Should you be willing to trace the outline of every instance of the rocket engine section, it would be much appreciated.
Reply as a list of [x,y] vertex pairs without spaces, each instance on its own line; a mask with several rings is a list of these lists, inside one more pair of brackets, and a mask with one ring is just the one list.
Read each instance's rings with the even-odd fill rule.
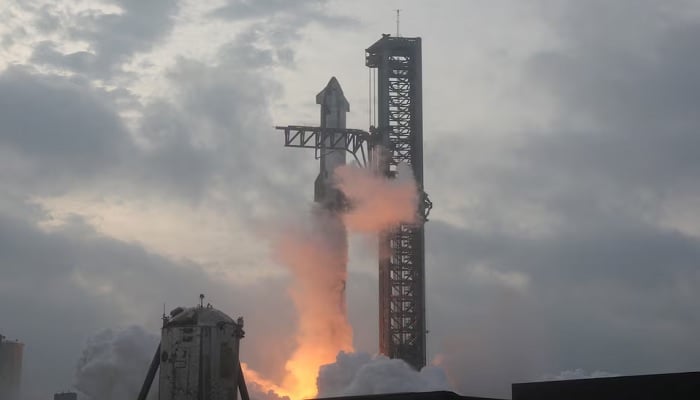
[[160,358],[159,400],[237,400],[239,381],[241,374],[239,360],[239,341],[244,335],[242,317],[235,321],[211,305],[188,308],[177,308],[171,312],[171,317],[163,321]]

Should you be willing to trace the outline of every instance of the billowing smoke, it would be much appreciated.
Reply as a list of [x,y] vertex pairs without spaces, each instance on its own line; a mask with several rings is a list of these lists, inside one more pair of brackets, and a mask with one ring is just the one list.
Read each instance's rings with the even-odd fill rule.
[[[137,397],[154,353],[158,345],[159,337],[138,326],[132,326],[120,331],[106,330],[101,332],[89,339],[77,366],[75,381],[74,387],[89,400],[112,400],[133,399]],[[156,399],[157,387],[153,387],[148,399]]]
[[349,353],[340,352],[335,363],[322,366],[318,378],[318,397],[326,397],[406,392],[418,392],[444,390],[452,390],[444,370],[439,367],[431,366],[424,367],[420,372],[415,370],[402,360],[392,359],[382,356],[371,356],[366,353]]
[[351,206],[350,210],[342,215],[349,232],[376,233],[393,227],[400,223],[415,223],[417,215],[418,195],[417,186],[410,166],[401,163],[397,169],[397,174],[395,178],[390,180],[383,176],[374,174],[368,169],[347,165],[339,167],[335,170],[335,178],[338,187],[347,198]]
[[[136,399],[144,380],[154,352],[157,347],[159,340],[158,336],[150,333],[140,326],[131,326],[121,331],[105,330],[90,338],[77,365],[74,388],[82,394],[84,400],[113,400]],[[275,391],[257,384],[255,374],[246,370],[245,374],[251,398],[255,400],[289,400],[289,398],[278,396]],[[157,376],[149,393],[148,400],[157,400],[158,386],[158,381]]]

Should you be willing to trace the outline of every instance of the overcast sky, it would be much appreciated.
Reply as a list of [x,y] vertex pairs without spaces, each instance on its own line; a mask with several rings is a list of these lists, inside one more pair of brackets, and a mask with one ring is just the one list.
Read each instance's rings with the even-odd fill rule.
[[[338,78],[350,103],[349,126],[368,128],[368,77],[363,50],[385,33],[395,32],[394,8],[402,9],[401,34],[423,38],[425,185],[435,206],[426,227],[429,354],[445,367],[458,393],[509,397],[511,382],[533,380],[579,369],[584,373],[640,374],[700,369],[700,214],[700,2],[689,0],[466,0],[462,1],[146,0],[0,0],[0,333],[25,342],[25,391],[37,400],[72,386],[74,369],[86,339],[102,329],[141,325],[157,333],[163,306],[194,305],[200,292],[229,314],[247,318],[242,358],[269,376],[281,375],[282,361],[292,348],[294,318],[285,286],[287,275],[270,257],[264,234],[280,220],[308,210],[317,166],[311,153],[285,148],[273,125],[317,123],[315,96],[332,75]],[[352,239],[348,304],[358,350],[377,351],[376,263],[371,238]]]

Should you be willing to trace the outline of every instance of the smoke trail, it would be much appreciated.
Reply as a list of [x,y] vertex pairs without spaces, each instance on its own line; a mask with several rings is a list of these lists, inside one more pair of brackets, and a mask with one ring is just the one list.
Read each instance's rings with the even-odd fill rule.
[[307,223],[294,225],[281,230],[282,234],[273,245],[274,257],[292,272],[293,279],[289,291],[298,314],[298,326],[296,334],[297,347],[285,366],[288,373],[281,385],[284,390],[280,395],[287,395],[294,399],[313,397],[316,393],[316,376],[319,366],[331,362],[340,350],[352,351],[352,330],[348,322],[345,307],[345,287],[347,259],[347,242],[345,229],[338,215],[321,208],[314,208]]
[[[77,365],[74,387],[90,400],[112,400],[135,399],[138,394],[150,362],[159,340],[157,336],[150,333],[138,326],[132,326],[120,331],[105,330],[90,338]],[[153,387],[148,399],[156,399],[157,388]]]
[[415,370],[402,360],[392,359],[382,356],[373,357],[366,353],[353,353],[349,354],[341,352],[338,355],[335,363],[322,366],[319,373],[318,382],[319,397],[326,397],[391,393],[432,391],[443,390],[452,390],[443,369],[433,366],[424,367],[420,372]]

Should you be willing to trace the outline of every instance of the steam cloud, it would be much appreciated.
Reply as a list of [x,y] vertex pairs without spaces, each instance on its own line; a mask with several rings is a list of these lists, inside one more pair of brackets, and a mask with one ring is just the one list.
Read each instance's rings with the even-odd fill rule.
[[[113,400],[136,399],[144,380],[154,352],[159,342],[159,337],[138,326],[131,326],[121,331],[105,330],[100,332],[89,339],[77,364],[74,387],[86,400]],[[248,387],[251,398],[258,400],[289,400],[288,396],[283,398],[253,382],[248,382]],[[156,400],[158,391],[158,381],[156,377],[149,393],[148,400]],[[246,380],[252,378],[246,373]]]
[[[160,339],[155,335],[138,326],[132,326],[120,331],[105,330],[90,338],[77,365],[74,387],[89,400],[112,400],[135,399],[143,382],[154,352]],[[157,388],[153,387],[149,395],[149,399],[156,399]]]
[[335,171],[335,179],[337,186],[351,203],[351,209],[342,216],[347,227],[351,232],[368,233],[376,233],[393,227],[400,223],[415,223],[417,217],[418,193],[417,186],[411,169],[408,165],[400,164],[397,169],[396,179],[387,179],[386,177],[374,174],[371,170],[348,165],[338,167]]
[[432,366],[425,367],[419,372],[401,360],[378,356],[373,357],[366,353],[353,353],[349,354],[342,352],[337,355],[336,363],[323,366],[319,372],[318,383],[319,397],[326,397],[408,392],[418,392],[444,390],[452,390],[445,373],[440,367]]

